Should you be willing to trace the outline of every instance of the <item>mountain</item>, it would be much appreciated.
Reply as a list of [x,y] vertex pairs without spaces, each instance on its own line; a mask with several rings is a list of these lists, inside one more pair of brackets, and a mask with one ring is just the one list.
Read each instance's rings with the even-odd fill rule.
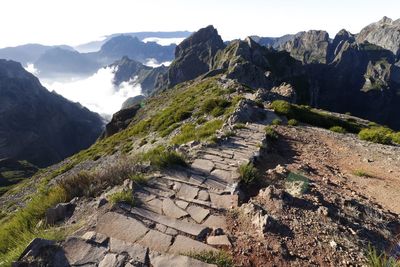
[[135,37],[142,41],[146,39],[147,38],[159,38],[163,39],[178,38],[184,38],[188,37],[191,33],[192,32],[184,31],[174,31],[172,32],[140,32],[122,33],[118,33],[105,36],[104,40],[98,41],[94,41],[76,46],[75,49],[81,53],[96,52],[100,50],[102,45],[103,45],[112,38],[115,37],[122,35],[128,36]]
[[0,59],[0,158],[10,158],[18,160],[26,160],[40,167],[56,163],[73,154],[91,145],[101,133],[103,126],[103,122],[100,116],[75,103],[70,102],[61,96],[48,91],[42,86],[37,78],[23,69],[20,63]]
[[362,29],[356,38],[358,43],[368,42],[374,44],[391,51],[395,55],[397,59],[400,59],[400,19],[394,21],[388,17],[384,17],[379,21],[371,24]]
[[51,49],[56,47],[67,50],[73,50],[73,48],[65,45],[53,46],[47,46],[39,44],[26,44],[21,46],[1,48],[0,51],[0,59],[5,59],[17,61],[21,63],[21,64],[25,66],[29,63],[34,63],[42,55],[47,51]]

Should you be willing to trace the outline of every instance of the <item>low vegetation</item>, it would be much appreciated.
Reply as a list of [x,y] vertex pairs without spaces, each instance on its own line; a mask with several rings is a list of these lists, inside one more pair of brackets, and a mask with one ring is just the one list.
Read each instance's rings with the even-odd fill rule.
[[291,188],[287,191],[292,191],[292,193],[294,192],[296,196],[296,194],[301,195],[307,192],[307,191],[309,187],[309,179],[306,177],[300,174],[292,172],[290,172],[286,179],[286,186]]
[[151,165],[159,169],[180,165],[181,166],[187,166],[187,164],[183,156],[177,152],[169,149],[163,146],[159,146],[155,148],[150,150],[141,156],[141,159],[145,161],[149,161]]
[[363,170],[359,169],[356,170],[355,171],[354,169],[353,174],[357,176],[362,177],[372,178],[373,176],[373,175]]
[[255,166],[251,163],[247,164],[243,164],[240,166],[239,167],[240,181],[245,184],[247,185],[251,184],[255,182],[259,179],[259,172]]
[[376,143],[385,144],[390,144],[394,141],[393,139],[393,135],[396,139],[399,133],[395,134],[391,129],[384,127],[380,126],[378,127],[374,127],[366,129],[361,130],[358,136],[362,140],[364,140]]
[[330,131],[338,133],[345,134],[346,132],[346,131],[343,127],[339,126],[334,126],[328,129],[330,130]]
[[275,130],[273,126],[268,125],[268,126],[265,127],[265,131],[267,139],[270,140],[277,140],[279,138],[278,134]]
[[211,251],[206,251],[195,253],[190,253],[186,255],[190,257],[201,261],[210,264],[214,264],[218,266],[219,267],[229,267],[234,266],[233,258],[226,252],[221,250],[217,252]]
[[134,198],[132,192],[130,192],[127,190],[122,190],[124,191],[117,192],[112,194],[107,197],[108,201],[109,201],[114,204],[119,203],[124,203],[129,205],[133,207],[135,204]]
[[180,133],[173,138],[172,139],[172,143],[175,144],[183,144],[192,141],[196,140],[197,141],[205,140],[211,137],[218,130],[222,127],[223,121],[218,119],[216,119],[208,122],[200,126],[196,126],[196,125],[192,123],[188,123],[182,126],[180,130]]
[[278,114],[283,115],[291,119],[295,119],[298,121],[309,124],[311,125],[328,129],[335,126],[339,126],[343,128],[347,131],[353,133],[358,133],[364,126],[352,121],[347,121],[324,112],[310,108],[311,107],[305,106],[295,105],[283,100],[275,100],[271,105],[272,109]]
[[270,123],[273,125],[281,125],[282,124],[282,120],[280,119],[275,119]]
[[370,245],[368,246],[367,257],[367,263],[368,267],[400,267],[400,262],[393,258],[387,256],[384,252],[380,253],[378,253],[376,249]]
[[295,119],[291,119],[288,121],[288,125],[291,126],[297,126],[298,125],[298,121]]

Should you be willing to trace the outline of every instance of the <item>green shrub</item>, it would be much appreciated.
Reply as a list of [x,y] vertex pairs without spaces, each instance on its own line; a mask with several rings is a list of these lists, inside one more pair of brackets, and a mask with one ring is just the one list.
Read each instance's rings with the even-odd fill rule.
[[288,125],[291,126],[297,126],[298,125],[298,121],[295,119],[291,119],[288,121]]
[[228,108],[232,103],[229,101],[225,99],[221,98],[210,98],[205,100],[201,109],[203,113],[210,114],[214,116],[215,117],[217,117],[223,114],[226,108]]
[[268,125],[268,126],[265,127],[265,131],[266,135],[269,140],[277,140],[279,137],[278,133],[275,130],[273,126]]
[[174,115],[174,120],[175,122],[179,122],[189,118],[192,116],[192,112],[185,110],[178,110]]
[[134,206],[135,204],[134,198],[132,192],[127,191],[129,190],[125,190],[123,191],[117,192],[112,194],[107,197],[110,202],[114,204],[122,202],[131,205],[129,206]]
[[329,129],[329,130],[337,133],[345,134],[346,132],[346,131],[343,127],[339,126],[334,126],[330,128]]
[[400,145],[400,132],[396,132],[398,133],[393,133],[391,136],[392,141],[395,143]]
[[187,166],[186,162],[181,154],[178,153],[174,151],[169,150],[163,146],[159,146],[145,153],[142,157],[143,160],[148,161],[149,161],[151,165],[157,168],[165,168],[175,166],[173,165]]
[[353,173],[355,175],[361,177],[365,177],[370,178],[374,176],[365,171],[360,169],[356,169],[358,170],[354,170]]
[[243,183],[248,185],[253,183],[257,180],[259,179],[259,173],[256,167],[251,163],[247,164],[242,164],[239,168],[240,179]]
[[275,119],[270,123],[273,125],[281,125],[282,124],[282,120],[280,119]]
[[295,119],[301,122],[306,123],[311,125],[328,129],[334,126],[339,126],[343,127],[347,131],[353,133],[358,133],[365,127],[355,122],[348,121],[321,111],[315,110],[309,107],[292,104],[282,100],[275,100],[271,105],[272,108],[277,114],[284,115],[290,119]]
[[219,267],[230,267],[234,266],[233,260],[232,257],[226,252],[221,250],[216,252],[212,251],[206,251],[194,253],[188,253],[187,256],[209,264],[214,264],[218,266]]
[[245,124],[241,123],[238,123],[234,125],[233,128],[234,129],[247,129],[247,126]]
[[395,259],[387,256],[384,252],[378,254],[377,250],[370,245],[368,246],[367,257],[367,265],[370,267],[400,267],[400,263]]
[[385,144],[391,144],[392,140],[391,135],[394,133],[389,128],[383,127],[373,127],[375,128],[362,129],[358,135],[361,140],[364,140],[376,143]]
[[309,179],[301,174],[290,172],[286,179],[286,182],[291,183],[299,184],[300,186],[300,194],[303,194],[308,190],[309,186]]

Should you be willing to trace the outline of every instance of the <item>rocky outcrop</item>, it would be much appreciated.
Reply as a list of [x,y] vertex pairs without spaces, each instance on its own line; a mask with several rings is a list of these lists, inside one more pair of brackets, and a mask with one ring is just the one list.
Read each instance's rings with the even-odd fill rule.
[[127,99],[122,105],[121,109],[126,109],[142,103],[146,98],[146,97],[142,95],[137,95],[139,96],[132,97]]
[[80,105],[69,101],[57,94],[50,92],[40,84],[39,80],[31,74],[24,70],[20,64],[12,61],[0,60],[0,141],[0,158],[10,158],[28,161],[40,167],[46,166],[59,161],[91,145],[101,133],[103,126],[103,121],[99,115],[91,112]]
[[355,35],[351,34],[351,33],[344,29],[343,29],[337,33],[335,37],[332,41],[329,47],[328,56],[328,63],[332,62],[342,48],[342,47],[346,42],[350,43],[354,43],[355,41]]
[[394,21],[388,17],[384,17],[379,21],[371,24],[362,29],[360,33],[358,34],[356,39],[358,43],[362,43],[367,42],[377,45],[391,51],[399,60],[400,52],[400,19]]
[[217,52],[225,47],[225,45],[214,26],[208,26],[208,27],[201,29],[186,39],[176,47],[175,54],[175,59],[170,66],[168,72],[164,77],[164,81],[158,87],[171,87],[179,83],[193,79],[211,70],[211,65],[212,67],[214,57]]
[[296,34],[295,38],[283,44],[278,48],[281,50],[285,50],[290,52],[291,56],[301,61],[306,64],[317,63],[327,63],[327,58],[329,46],[329,34],[325,31],[310,30],[310,31],[300,33]]
[[105,129],[101,136],[101,138],[105,138],[109,137],[122,130],[128,127],[129,124],[132,120],[140,108],[140,104],[138,104],[121,110],[114,114],[111,121],[107,124]]

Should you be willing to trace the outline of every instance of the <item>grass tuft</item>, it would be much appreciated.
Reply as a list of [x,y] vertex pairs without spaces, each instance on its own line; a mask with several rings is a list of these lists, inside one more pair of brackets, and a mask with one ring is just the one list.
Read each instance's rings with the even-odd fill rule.
[[218,266],[219,267],[229,267],[234,266],[233,259],[227,252],[223,251],[213,252],[215,251],[202,251],[204,252],[188,253],[187,256],[198,260],[209,264],[214,264]]
[[135,201],[132,192],[127,191],[129,190],[125,190],[123,191],[117,192],[112,194],[108,196],[108,201],[109,201],[114,204],[119,203],[125,203],[133,207],[135,205]]
[[143,160],[148,161],[149,161],[151,165],[159,169],[161,169],[171,167],[178,165],[183,166],[187,166],[187,164],[183,156],[180,154],[174,151],[172,151],[168,149],[163,146],[159,146],[145,153],[142,157]]
[[259,172],[255,166],[251,163],[247,164],[243,164],[239,167],[240,181],[248,185],[253,183],[259,179],[260,177]]
[[347,132],[343,127],[339,126],[332,126],[334,127],[330,127],[329,130],[333,132],[344,134]]

